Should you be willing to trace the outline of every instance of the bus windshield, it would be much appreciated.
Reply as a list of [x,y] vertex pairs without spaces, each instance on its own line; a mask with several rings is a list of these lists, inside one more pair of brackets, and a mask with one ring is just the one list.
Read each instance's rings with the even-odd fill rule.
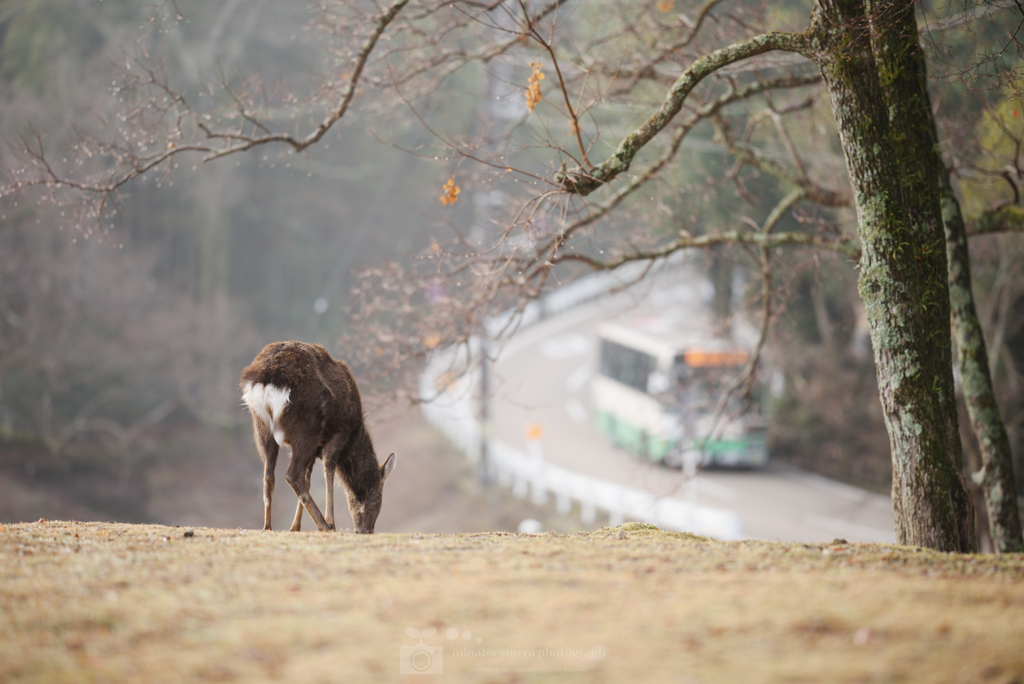
[[[721,395],[735,378],[741,367],[746,364],[750,354],[744,350],[716,350],[712,351],[698,350],[688,350],[677,356],[673,365],[672,377],[674,381],[674,408],[685,413],[710,411],[714,409]],[[739,398],[735,393],[729,399],[727,408],[730,412],[739,409]]]

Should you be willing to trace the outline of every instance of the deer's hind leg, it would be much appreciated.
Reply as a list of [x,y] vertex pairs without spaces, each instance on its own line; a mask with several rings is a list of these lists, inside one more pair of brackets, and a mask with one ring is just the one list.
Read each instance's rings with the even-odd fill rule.
[[[303,511],[303,505],[300,500],[297,504],[296,510],[293,522],[289,531],[301,531],[301,522]],[[311,482],[311,476],[315,460],[311,460],[307,468],[305,476],[305,481],[307,492],[310,488]]]
[[279,446],[269,428],[262,419],[253,414],[254,436],[258,451],[264,464],[263,491],[263,496],[265,511],[264,530],[272,530],[271,520],[272,498],[275,487],[275,471],[277,459],[279,452]]
[[286,479],[298,497],[299,501],[313,520],[319,530],[328,531],[329,529],[323,515],[309,493],[309,473],[313,463],[319,451],[319,437],[308,438],[304,436],[291,442],[292,456],[286,474]]

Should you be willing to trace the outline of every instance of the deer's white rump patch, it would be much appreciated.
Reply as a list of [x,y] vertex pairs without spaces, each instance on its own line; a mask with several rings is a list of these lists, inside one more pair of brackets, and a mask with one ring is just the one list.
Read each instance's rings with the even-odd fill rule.
[[285,406],[289,403],[290,389],[286,388],[280,388],[272,384],[252,383],[246,383],[242,398],[252,414],[261,418],[271,431],[278,445],[284,445],[284,433],[279,424]]

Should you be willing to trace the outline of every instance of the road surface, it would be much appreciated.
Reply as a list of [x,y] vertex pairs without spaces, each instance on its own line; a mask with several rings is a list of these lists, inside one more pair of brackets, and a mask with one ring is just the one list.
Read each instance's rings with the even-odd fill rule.
[[891,499],[774,462],[759,470],[706,470],[689,483],[681,472],[654,465],[613,446],[592,422],[589,401],[589,383],[597,365],[597,325],[626,312],[692,310],[705,295],[672,281],[603,297],[522,330],[505,343],[492,367],[492,393],[491,410],[493,437],[519,449],[526,449],[528,425],[542,426],[541,446],[546,461],[579,472],[650,492],[656,496],[675,496],[705,506],[732,511],[740,517],[744,537],[784,541],[827,542],[838,537],[850,541],[895,542]]

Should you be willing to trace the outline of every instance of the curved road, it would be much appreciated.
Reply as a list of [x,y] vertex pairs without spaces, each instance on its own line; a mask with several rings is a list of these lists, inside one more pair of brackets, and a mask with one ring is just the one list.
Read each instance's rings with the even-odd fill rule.
[[645,462],[613,445],[592,423],[589,402],[589,382],[597,366],[596,328],[600,323],[628,312],[683,312],[700,305],[699,281],[664,281],[659,284],[647,285],[590,302],[516,333],[499,351],[492,369],[492,394],[491,413],[493,436],[514,447],[526,448],[526,426],[538,423],[542,428],[541,446],[547,461],[579,472],[645,490],[657,496],[676,496],[706,506],[733,511],[741,518],[744,537],[785,541],[826,542],[838,537],[851,541],[895,542],[890,499],[775,462],[760,470],[733,471],[719,470],[702,472],[690,483],[680,472]]

